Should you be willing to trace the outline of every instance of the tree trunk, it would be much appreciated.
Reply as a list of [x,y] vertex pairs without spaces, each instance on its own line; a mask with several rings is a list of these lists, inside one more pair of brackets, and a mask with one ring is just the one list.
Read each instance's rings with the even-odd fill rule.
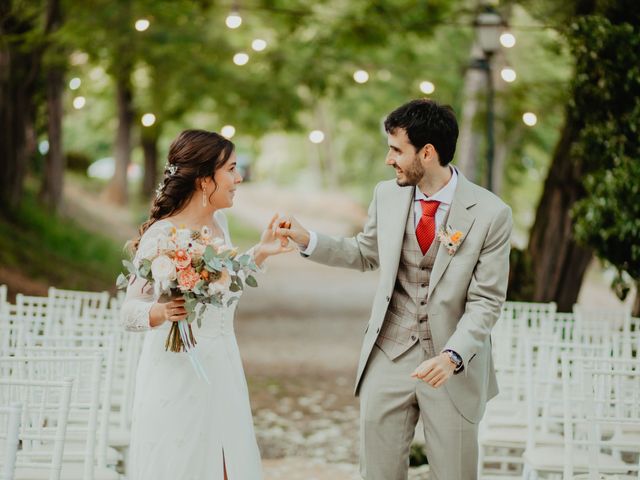
[[571,156],[571,147],[577,136],[579,130],[570,113],[567,113],[565,124],[555,151],[530,235],[528,250],[533,271],[533,301],[542,302],[556,301],[559,311],[570,311],[578,296],[585,271],[592,257],[592,252],[576,244],[573,235],[573,228],[570,211],[574,203],[585,195],[581,180],[584,173],[581,160]]
[[[475,131],[474,124],[479,107],[478,96],[486,86],[486,75],[484,71],[472,68],[467,68],[464,79],[463,94],[464,100],[460,124],[460,133],[457,150],[457,166],[467,178],[474,182],[478,182],[478,157],[480,141],[480,135]],[[481,58],[483,54],[478,44],[474,43],[471,49],[470,58]]]
[[62,98],[64,86],[64,74],[62,69],[56,68],[47,73],[48,140],[49,144],[49,150],[45,158],[44,175],[40,197],[50,210],[58,211],[62,198],[65,163],[62,142],[62,125],[63,111]]
[[35,108],[33,102],[42,52],[40,49],[25,49],[23,37],[33,30],[34,24],[16,18],[11,12],[12,7],[9,2],[0,2],[0,156],[2,163],[0,170],[0,211],[13,209],[19,204],[23,193],[23,185],[28,163],[28,153],[27,130],[33,119]]
[[115,143],[115,168],[114,175],[106,189],[105,194],[107,200],[114,203],[122,205],[126,204],[128,200],[128,190],[127,173],[130,162],[131,142],[131,130],[133,119],[132,96],[132,88],[130,78],[130,70],[119,74],[116,79],[118,122],[117,133]]
[[[55,211],[59,209],[62,198],[65,164],[62,141],[63,98],[64,84],[64,67],[58,63],[59,59],[57,58],[52,61],[46,76],[47,118],[49,150],[45,158],[44,175],[40,195],[41,201],[46,204],[51,211]],[[48,4],[47,23],[47,31],[53,31],[58,30],[62,23],[62,16],[59,0],[50,0]],[[57,56],[63,57],[65,52],[55,48]]]
[[158,174],[158,166],[157,162],[158,156],[158,149],[157,144],[160,132],[160,128],[155,125],[151,127],[144,127],[141,132],[141,143],[144,155],[144,175],[143,179],[142,192],[145,198],[149,198],[154,196]]

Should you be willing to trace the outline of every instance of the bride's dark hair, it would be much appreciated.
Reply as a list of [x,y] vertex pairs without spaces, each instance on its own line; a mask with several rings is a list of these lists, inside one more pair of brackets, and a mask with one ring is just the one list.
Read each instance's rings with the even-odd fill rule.
[[[177,213],[184,209],[188,201],[196,191],[197,181],[202,178],[214,178],[215,172],[227,162],[233,152],[235,147],[233,143],[219,134],[202,130],[186,130],[181,132],[171,145],[169,150],[167,167],[164,172],[164,176],[152,205],[149,218],[139,229],[139,236],[131,242],[131,250],[134,254],[138,247],[140,239],[146,230],[157,221]],[[217,188],[214,180],[215,188],[209,197],[214,193]]]

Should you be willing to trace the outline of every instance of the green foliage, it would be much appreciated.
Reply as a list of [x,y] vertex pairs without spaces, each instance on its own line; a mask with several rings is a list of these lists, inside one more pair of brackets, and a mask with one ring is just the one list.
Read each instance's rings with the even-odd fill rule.
[[594,16],[579,21],[573,28],[572,45],[577,61],[575,83],[575,110],[584,126],[574,150],[587,164],[591,173],[583,180],[589,196],[576,204],[573,214],[577,239],[592,248],[600,258],[610,263],[619,271],[616,292],[622,297],[626,296],[621,274],[625,272],[637,282],[640,278],[640,143],[638,130],[640,126],[640,32],[637,27],[627,24],[614,25],[605,18]]
[[63,288],[89,290],[113,290],[113,280],[118,272],[122,253],[120,246],[110,239],[85,231],[74,222],[51,214],[42,210],[36,202],[34,193],[30,192],[26,196],[20,208],[0,217],[0,264],[9,268],[18,270],[37,281]]
[[429,463],[426,454],[424,445],[419,443],[414,442],[411,445],[409,457],[410,461],[410,466],[414,467],[427,464]]

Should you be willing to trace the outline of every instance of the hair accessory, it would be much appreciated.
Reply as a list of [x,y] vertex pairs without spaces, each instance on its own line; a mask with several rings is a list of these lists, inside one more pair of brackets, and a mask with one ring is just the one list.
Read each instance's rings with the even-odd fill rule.
[[174,164],[170,164],[168,162],[165,166],[165,171],[167,171],[168,169],[169,175],[170,176],[172,176],[176,174],[178,169],[178,166]]

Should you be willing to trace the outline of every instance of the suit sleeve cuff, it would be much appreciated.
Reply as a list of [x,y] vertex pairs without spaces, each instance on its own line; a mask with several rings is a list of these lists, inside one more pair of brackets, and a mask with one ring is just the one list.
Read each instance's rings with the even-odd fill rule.
[[309,231],[310,237],[309,243],[304,251],[300,245],[299,244],[300,252],[303,256],[309,256],[314,252],[318,242],[318,238],[316,233],[313,231]]

